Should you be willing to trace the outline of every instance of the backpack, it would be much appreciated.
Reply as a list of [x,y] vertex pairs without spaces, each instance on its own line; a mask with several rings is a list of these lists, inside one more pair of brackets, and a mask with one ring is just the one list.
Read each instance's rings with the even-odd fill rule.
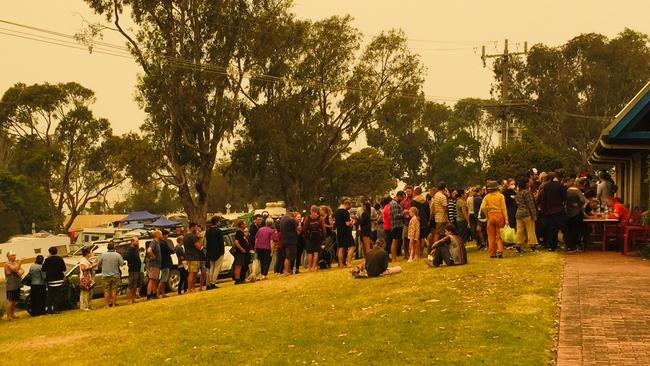
[[315,220],[309,219],[308,220],[307,225],[307,229],[308,233],[307,238],[311,240],[316,241],[323,240],[322,224],[320,219]]

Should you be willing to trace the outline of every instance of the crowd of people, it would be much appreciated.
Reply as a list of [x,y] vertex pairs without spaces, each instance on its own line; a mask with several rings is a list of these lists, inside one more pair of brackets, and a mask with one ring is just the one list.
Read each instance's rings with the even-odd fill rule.
[[[519,253],[545,248],[554,252],[558,247],[558,233],[562,232],[567,252],[575,252],[589,240],[589,229],[583,219],[604,213],[625,225],[629,216],[627,208],[615,197],[617,187],[607,172],[600,172],[598,182],[588,174],[567,177],[562,170],[546,173],[531,169],[526,176],[500,181],[487,181],[484,186],[454,189],[441,182],[424,193],[422,187],[407,186],[393,196],[387,196],[374,203],[369,199],[361,199],[359,209],[352,210],[352,199],[344,198],[336,211],[325,205],[311,207],[302,213],[290,210],[279,220],[255,214],[250,224],[238,220],[231,252],[233,259],[232,281],[237,285],[252,281],[268,279],[269,271],[285,276],[300,273],[301,268],[311,273],[331,267],[334,262],[338,268],[352,268],[352,273],[356,278],[374,277],[399,273],[403,269],[395,264],[400,258],[410,263],[425,258],[428,265],[434,267],[467,264],[466,242],[475,241],[478,248],[488,250],[491,258],[503,258],[505,246],[511,247]],[[155,230],[152,234],[153,239],[142,248],[137,237],[132,239],[124,257],[116,252],[113,244],[95,260],[89,248],[83,248],[80,264],[80,309],[91,310],[92,291],[95,284],[95,270],[100,267],[105,307],[117,306],[117,293],[121,283],[121,265],[128,264],[127,301],[132,304],[140,297],[141,288],[146,288],[146,300],[165,297],[172,261],[172,254],[176,254],[181,281],[175,290],[179,293],[216,289],[226,249],[220,219],[216,217],[208,222],[206,231],[198,223],[190,223],[186,234],[178,237],[174,245],[167,231]],[[32,315],[51,314],[58,312],[66,265],[53,246],[46,259],[39,255],[29,270]],[[9,252],[5,271],[8,301],[7,318],[15,319],[15,304],[19,297],[24,273],[14,253]],[[514,240],[504,241],[501,233],[507,226],[515,231]],[[352,265],[355,257],[364,259],[356,266]]]

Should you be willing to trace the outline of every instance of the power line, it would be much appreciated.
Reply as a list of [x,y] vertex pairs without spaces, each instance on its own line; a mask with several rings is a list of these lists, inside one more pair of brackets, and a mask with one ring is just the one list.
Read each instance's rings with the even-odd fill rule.
[[[170,64],[170,65],[195,71],[207,72],[224,76],[232,76],[226,67],[208,64],[198,64],[194,62],[178,58],[163,56],[158,56]],[[2,28],[0,28],[17,34],[2,32],[0,34],[11,36],[74,49],[88,51],[89,49],[73,42],[35,34]],[[97,42],[98,47],[93,47],[93,52],[117,57],[126,58],[133,60],[134,58],[127,48],[104,42]],[[315,86],[321,86],[324,84],[312,81],[306,81],[283,77],[258,73],[252,73],[244,77],[250,80],[257,80],[271,82],[292,82],[300,85]],[[30,26],[22,25],[17,25],[25,28],[69,39],[75,39],[75,37],[67,34]],[[430,97],[424,96],[425,99],[436,101],[456,101],[463,98],[452,97],[436,96]],[[351,91],[372,93],[372,90],[367,90],[346,86],[342,86],[340,90],[347,90]],[[419,99],[422,96],[415,94],[393,94],[403,98]],[[16,23],[0,20],[0,23],[5,23],[14,25],[19,23]],[[106,49],[102,47],[111,48]]]

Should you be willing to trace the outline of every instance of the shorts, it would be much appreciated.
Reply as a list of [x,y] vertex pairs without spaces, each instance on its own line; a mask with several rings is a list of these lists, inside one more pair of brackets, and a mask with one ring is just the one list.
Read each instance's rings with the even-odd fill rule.
[[119,276],[108,276],[103,278],[103,289],[104,293],[111,292],[116,292],[121,281]]
[[384,230],[384,232],[385,242],[386,246],[390,247],[390,243],[392,242],[392,235],[391,230]]
[[160,270],[160,281],[164,283],[165,283],[168,281],[170,272],[170,268],[165,268]]
[[129,272],[128,283],[128,289],[132,290],[138,288],[140,284],[140,277],[141,273],[139,272]]
[[295,261],[297,256],[297,246],[295,245],[285,245],[284,249],[285,253],[285,259],[287,259],[291,262]]
[[440,236],[444,236],[445,235],[444,231],[447,224],[446,222],[441,222],[443,223],[437,223],[435,229],[434,233],[438,233]]
[[354,247],[355,245],[354,238],[353,238],[351,233],[347,234],[344,234],[337,238],[338,239],[337,246],[339,248],[344,248],[346,249],[350,247]]
[[248,253],[242,253],[242,252],[238,250],[233,257],[233,265],[244,266],[247,264]]
[[147,276],[149,280],[159,280],[160,278],[160,268],[156,267],[149,267],[151,268],[147,268]]
[[18,301],[20,298],[20,289],[15,289],[17,290],[7,290],[6,293],[6,297],[8,301]]
[[321,249],[321,244],[322,244],[321,240],[317,239],[315,240],[307,240],[306,243],[306,250],[308,254],[310,254],[319,253]]
[[426,228],[421,228],[420,231],[419,235],[419,239],[426,239],[428,236],[430,232],[430,229],[425,227]]
[[201,261],[185,261],[184,265],[188,272],[194,273],[198,273],[200,270]]
[[403,227],[396,227],[391,230],[391,237],[394,241],[396,239],[398,240],[402,239],[403,229]]

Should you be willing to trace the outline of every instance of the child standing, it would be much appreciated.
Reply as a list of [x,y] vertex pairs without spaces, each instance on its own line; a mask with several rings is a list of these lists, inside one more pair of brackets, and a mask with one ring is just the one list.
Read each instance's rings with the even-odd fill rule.
[[420,223],[418,213],[418,209],[415,207],[410,207],[409,212],[411,218],[409,222],[408,232],[409,248],[409,256],[408,263],[419,259],[419,245],[420,227]]

